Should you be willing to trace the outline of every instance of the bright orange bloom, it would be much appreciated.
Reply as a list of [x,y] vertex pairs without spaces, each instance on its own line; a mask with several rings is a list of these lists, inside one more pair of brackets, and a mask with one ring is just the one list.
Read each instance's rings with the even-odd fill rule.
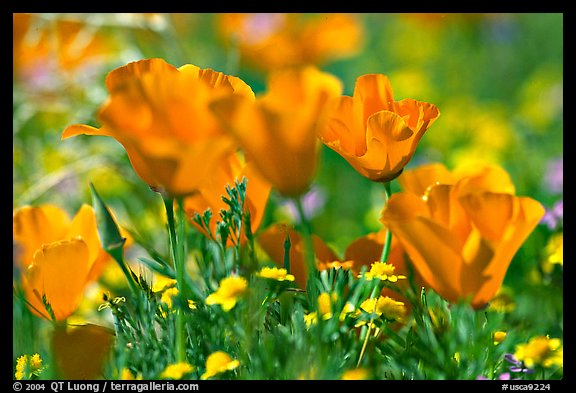
[[403,172],[402,176],[398,178],[398,181],[404,191],[410,192],[420,196],[426,195],[430,186],[438,184],[455,184],[459,179],[467,178],[466,182],[477,188],[481,188],[487,191],[502,192],[513,194],[515,193],[515,187],[507,172],[501,167],[494,165],[468,165],[459,167],[450,172],[442,163],[429,163]]
[[[261,177],[252,164],[242,162],[238,153],[234,152],[215,168],[212,174],[195,194],[188,196],[184,199],[184,208],[187,217],[192,224],[204,233],[204,230],[192,219],[195,213],[202,214],[210,207],[212,214],[212,218],[210,223],[211,231],[215,233],[220,210],[229,208],[227,204],[222,200],[222,196],[228,197],[225,190],[226,185],[233,188],[235,180],[241,181],[244,176],[247,180],[244,205],[245,210],[250,212],[250,221],[252,232],[256,232],[262,220],[271,189],[271,185]],[[245,236],[242,232],[241,241],[245,241]]]
[[412,158],[419,142],[426,131],[441,114],[435,105],[410,99],[395,101],[389,79],[383,74],[369,74],[359,77],[356,81],[353,97],[341,96],[338,111],[321,131],[320,138],[329,147],[346,159],[355,170],[368,179],[379,182],[387,182],[399,176],[405,166]]
[[75,311],[82,298],[86,285],[99,277],[110,257],[101,247],[97,231],[95,214],[91,206],[83,205],[72,220],[58,207],[51,205],[45,205],[38,207],[26,206],[16,210],[13,217],[13,231],[16,250],[15,262],[21,273],[22,284],[26,298],[35,314],[50,319],[42,300],[43,296],[50,305],[56,320],[64,320]]
[[286,67],[308,65],[320,65],[335,59],[349,57],[358,53],[363,44],[364,32],[361,22],[355,15],[334,13],[315,15],[311,15],[292,13],[224,13],[218,15],[217,26],[222,39],[231,46],[239,50],[242,61],[263,70],[268,71]]
[[267,93],[257,99],[255,103],[249,100],[238,97],[230,97],[216,103],[212,107],[237,140],[244,151],[248,160],[252,161],[263,176],[281,193],[286,196],[297,196],[306,192],[316,173],[319,149],[318,138],[318,130],[322,128],[335,107],[335,99],[341,94],[342,84],[336,77],[312,67],[275,72],[270,76]]
[[[396,236],[406,251],[416,269],[427,285],[451,303],[468,298],[474,308],[482,308],[491,300],[501,286],[510,263],[515,254],[543,216],[544,208],[540,203],[528,197],[514,196],[514,188],[506,172],[496,167],[486,167],[463,175],[453,184],[440,184],[436,182],[427,187],[424,195],[410,192],[403,192],[392,195],[383,212],[381,220]],[[417,184],[412,178],[407,184]]]
[[222,158],[234,150],[233,140],[221,129],[218,121],[209,110],[209,104],[215,99],[233,95],[245,97],[249,103],[254,99],[254,94],[249,86],[238,78],[188,64],[177,68],[160,59],[149,59],[130,63],[114,70],[107,75],[106,84],[110,96],[99,112],[98,118],[102,125],[100,129],[85,125],[71,125],[64,130],[62,139],[81,134],[111,136],[123,145],[137,174],[154,189],[164,191],[173,196],[182,196],[195,192],[212,173],[213,169]]

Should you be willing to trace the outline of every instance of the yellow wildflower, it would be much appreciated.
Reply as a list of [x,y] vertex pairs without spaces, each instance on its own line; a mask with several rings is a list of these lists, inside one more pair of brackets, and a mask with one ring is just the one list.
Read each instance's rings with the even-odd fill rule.
[[311,325],[316,323],[317,321],[317,314],[316,312],[312,312],[304,315],[304,320],[306,324],[306,326],[308,329]]
[[163,291],[161,297],[160,301],[168,306],[169,309],[172,309],[173,301],[172,301],[174,297],[178,294],[178,290],[176,287],[172,287]]
[[206,362],[206,372],[202,374],[201,379],[204,380],[212,377],[218,374],[237,368],[240,364],[239,360],[234,360],[226,353],[222,351],[218,351],[211,354],[208,358]]
[[507,334],[506,332],[501,331],[497,331],[493,333],[493,341],[494,345],[498,345],[499,344],[506,338]]
[[563,266],[563,233],[559,233],[552,236],[549,240],[545,248],[545,258],[542,264],[543,271],[547,273],[551,273],[555,264]]
[[[356,315],[357,317],[361,315],[362,310],[370,314],[374,313],[378,317],[382,316],[386,319],[392,321],[401,321],[404,317],[406,313],[406,308],[403,302],[397,301],[387,296],[381,296],[377,299],[372,298],[364,301],[360,306],[361,310],[357,310]],[[361,321],[356,324],[357,327],[366,324],[366,321]]]
[[168,365],[160,375],[161,378],[170,379],[180,379],[186,374],[191,373],[194,369],[194,367],[186,362],[179,362],[172,364]]
[[35,353],[34,355],[23,355],[17,358],[17,361],[15,369],[15,378],[18,380],[25,380],[29,379],[34,375],[38,376],[43,370],[42,364],[42,360],[39,354]]
[[267,278],[279,281],[295,281],[295,276],[291,274],[288,274],[287,270],[283,268],[272,267],[263,267],[256,275],[263,278]]
[[[369,281],[376,278],[384,281],[386,280],[394,283],[399,279],[406,279],[406,276],[402,275],[395,275],[395,266],[391,264],[378,261],[371,264],[370,271],[363,274],[364,278]],[[362,275],[357,276],[361,277]]]
[[142,375],[140,374],[138,374],[135,378],[133,374],[128,368],[124,367],[120,372],[119,380],[142,380]]
[[341,380],[365,380],[369,378],[369,371],[363,368],[358,368],[354,369],[348,370],[343,373],[341,377]]
[[526,344],[520,344],[516,346],[516,351],[514,355],[518,360],[523,361],[528,368],[532,368],[536,365],[540,365],[547,368],[557,365],[555,366],[563,367],[563,347],[560,339],[556,338],[550,339],[548,335],[546,336],[538,336],[533,338]]
[[223,310],[228,312],[236,305],[238,298],[246,292],[247,284],[246,278],[235,276],[225,278],[220,281],[220,285],[217,291],[213,293],[206,298],[206,305],[220,304]]
[[340,314],[339,319],[341,321],[343,321],[346,317],[347,316],[355,311],[356,309],[353,303],[347,302],[344,306]]
[[318,297],[318,310],[323,319],[327,320],[332,317],[332,306],[333,302],[337,300],[337,295],[334,293],[330,294],[323,292]]

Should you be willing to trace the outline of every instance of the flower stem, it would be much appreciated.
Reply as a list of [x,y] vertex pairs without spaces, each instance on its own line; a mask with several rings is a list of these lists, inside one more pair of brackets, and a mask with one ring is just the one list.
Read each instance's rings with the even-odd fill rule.
[[[374,306],[374,310],[372,310],[371,317],[368,324],[368,328],[366,334],[356,367],[360,367],[361,361],[365,352],[370,335],[373,322],[375,318],[376,304]],[[379,287],[377,284],[373,289],[371,294],[370,297],[371,301],[373,299],[376,293],[376,291]]]
[[[163,196],[164,203],[166,209],[168,226],[173,264],[176,271],[176,279],[180,297],[184,299],[184,255],[185,257],[184,248],[185,244],[184,237],[184,220],[183,203],[182,198],[178,198],[178,234],[176,231],[176,223],[174,215],[174,198]],[[177,311],[176,316],[176,351],[177,361],[181,362],[185,361],[185,338],[184,329],[185,331],[183,310],[181,306]]]
[[[380,260],[380,262],[385,263],[387,262],[390,251],[392,238],[392,234],[388,227],[387,229],[386,227],[386,234],[385,241],[382,252]],[[387,204],[391,194],[391,189],[390,182],[386,182],[385,184],[384,182],[385,192],[385,205]]]
[[304,245],[304,257],[306,264],[308,272],[307,271],[308,276],[316,270],[315,261],[314,249],[312,235],[312,228],[310,223],[304,212],[304,209],[302,203],[301,198],[294,198],[295,203],[300,219],[302,233],[303,237]]

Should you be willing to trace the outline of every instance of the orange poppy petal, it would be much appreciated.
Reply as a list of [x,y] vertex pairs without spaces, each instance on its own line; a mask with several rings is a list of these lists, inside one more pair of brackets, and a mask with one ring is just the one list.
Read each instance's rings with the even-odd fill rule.
[[73,313],[81,300],[91,265],[88,247],[82,239],[69,239],[45,245],[35,253],[33,265],[27,270],[27,277],[29,285],[36,290],[40,297],[45,296],[54,313],[56,320],[63,320]]
[[148,73],[163,75],[177,73],[177,68],[169,64],[164,60],[160,58],[151,58],[153,59],[148,59],[131,62],[115,69],[108,74],[105,81],[106,86],[109,92],[113,92],[124,87],[126,83],[128,83]]
[[479,167],[475,165],[459,167],[454,171],[455,175],[460,178],[457,185],[459,195],[464,195],[471,193],[482,191],[488,191],[498,193],[515,194],[515,187],[508,173],[502,168],[498,166],[490,165]]
[[375,113],[382,111],[392,111],[394,100],[393,91],[388,77],[382,74],[367,74],[361,76],[356,79],[354,92],[353,96],[355,113],[354,116],[357,122],[355,126],[363,130],[368,121],[369,117]]
[[394,103],[394,111],[400,116],[406,119],[408,125],[414,132],[422,132],[431,126],[437,119],[440,115],[438,108],[432,104],[415,100],[410,98],[407,98]]
[[408,254],[414,266],[424,281],[438,293],[447,299],[454,300],[458,299],[462,263],[460,253],[462,246],[452,235],[448,229],[439,225],[428,218],[426,213],[425,202],[413,194],[399,193],[391,196],[381,218],[382,222],[387,225],[398,239]]
[[17,260],[23,272],[31,264],[34,253],[44,244],[50,243],[63,237],[67,228],[70,224],[70,219],[65,211],[58,207],[53,205],[43,205],[38,207],[26,206],[20,208],[15,211],[13,217],[13,233],[14,239],[20,247]]
[[88,325],[70,326],[57,326],[52,333],[51,344],[57,372],[61,378],[68,380],[94,380],[101,379],[104,366],[113,343],[114,333],[111,329],[97,325],[87,324]]
[[404,170],[398,178],[398,182],[401,186],[403,190],[419,195],[424,195],[426,192],[429,186],[436,184],[454,184],[456,180],[452,173],[448,170],[444,164],[438,163],[430,163],[432,164],[422,165],[414,169]]
[[485,274],[491,277],[491,282],[479,290],[474,299],[478,304],[486,304],[495,294],[500,287],[505,277],[507,269],[515,254],[538,224],[545,213],[544,207],[537,201],[531,198],[525,197],[517,197],[516,202],[517,206],[514,210],[517,212],[515,217],[509,225],[506,232],[503,236],[503,240],[496,246],[493,257],[485,270]]
[[65,238],[70,238],[79,237],[86,243],[89,253],[89,260],[92,262],[96,260],[101,250],[101,245],[97,230],[96,217],[93,208],[89,205],[83,204],[78,211],[72,221]]
[[81,135],[95,135],[110,136],[112,135],[103,128],[96,128],[91,126],[79,124],[75,124],[67,127],[64,129],[61,139],[63,140],[74,136]]
[[367,150],[365,155],[348,161],[361,173],[365,176],[375,181],[388,181],[398,176],[406,164],[411,158],[415,151],[417,144],[421,137],[421,135],[416,134],[408,127],[403,118],[392,112],[384,111],[376,113],[369,117],[366,130]]

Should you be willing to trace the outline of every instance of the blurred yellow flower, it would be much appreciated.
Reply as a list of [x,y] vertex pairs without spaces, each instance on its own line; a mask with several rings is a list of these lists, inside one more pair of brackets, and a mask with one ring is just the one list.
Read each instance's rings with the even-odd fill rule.
[[236,305],[238,298],[244,294],[247,288],[247,281],[245,278],[237,276],[230,276],[221,280],[218,290],[211,294],[206,298],[205,303],[208,305],[220,304],[223,310],[227,312],[231,310]]
[[312,312],[304,315],[304,320],[307,328],[310,328],[310,326],[316,323],[317,323],[317,312]]
[[369,379],[370,374],[368,370],[364,368],[357,368],[349,370],[348,370],[343,373],[340,379],[343,380],[364,380]]
[[336,293],[329,294],[325,292],[321,292],[317,299],[318,312],[324,320],[330,319],[332,316],[332,310],[333,304],[337,299],[338,297]]
[[38,376],[44,369],[42,363],[42,359],[38,353],[31,355],[23,355],[17,358],[15,369],[15,378],[18,380],[30,379],[34,376]]
[[497,167],[484,167],[475,169],[462,176],[453,184],[430,181],[424,195],[410,192],[403,192],[392,195],[383,212],[381,220],[394,234],[402,244],[416,269],[426,284],[446,300],[453,302],[468,298],[474,308],[482,308],[491,300],[500,287],[513,256],[537,225],[544,214],[544,207],[537,201],[528,197],[514,196],[514,187],[505,171]]
[[255,274],[259,277],[267,278],[279,281],[294,281],[295,277],[291,274],[288,274],[286,269],[282,268],[272,267],[263,267],[260,271]]
[[507,334],[506,332],[501,331],[497,331],[493,333],[493,341],[494,345],[498,345],[499,344],[506,338]]
[[206,371],[201,375],[201,379],[205,380],[214,376],[218,374],[233,370],[239,366],[240,362],[231,358],[228,354],[222,351],[217,351],[208,356],[206,363]]
[[243,149],[247,159],[253,163],[264,178],[284,196],[294,197],[306,193],[315,176],[318,162],[319,145],[317,136],[319,130],[323,128],[336,103],[335,98],[341,94],[342,84],[338,78],[309,65],[309,67],[277,71],[270,74],[266,93],[254,102],[239,96],[231,96],[213,103],[212,108]]
[[[396,300],[388,296],[380,296],[377,298],[371,298],[367,299],[360,304],[360,309],[356,311],[356,317],[358,317],[362,314],[362,310],[369,314],[374,314],[378,317],[383,317],[389,321],[402,321],[407,314],[407,310],[404,303]],[[363,320],[357,322],[356,327],[367,324],[367,321]]]
[[548,241],[545,248],[545,257],[542,263],[542,268],[545,273],[549,273],[552,271],[555,264],[563,266],[563,233],[557,233],[552,235]]
[[128,368],[124,367],[120,372],[119,378],[117,379],[122,380],[142,380],[142,376],[143,375],[139,374],[136,376],[133,375],[133,374]]
[[513,299],[513,295],[511,289],[505,286],[501,286],[489,303],[488,309],[492,311],[503,313],[507,313],[512,311],[515,309],[516,305]]
[[519,361],[523,361],[528,368],[532,368],[537,365],[547,368],[555,366],[563,367],[563,347],[560,339],[556,338],[551,338],[547,336],[539,336],[531,338],[528,343],[517,345],[514,355]]
[[161,378],[168,379],[173,379],[177,380],[182,379],[185,375],[190,373],[194,371],[194,367],[186,362],[177,362],[179,363],[170,364],[164,369],[160,375]]
[[15,260],[16,266],[21,270],[21,282],[28,305],[33,313],[48,319],[53,318],[46,309],[45,302],[49,305],[55,319],[59,321],[64,320],[74,312],[82,299],[86,286],[91,282],[97,280],[106,264],[111,260],[110,256],[101,248],[94,211],[91,206],[83,204],[71,221],[65,211],[54,205],[26,206],[16,209],[13,215],[13,234],[17,249]]
[[62,134],[62,140],[80,134],[110,136],[117,140],[125,149],[133,167],[142,180],[155,190],[165,192],[173,196],[182,196],[196,192],[211,174],[221,159],[235,149],[234,144],[230,137],[222,130],[217,119],[213,116],[208,106],[215,99],[230,96],[241,96],[250,101],[255,98],[251,88],[239,78],[189,64],[177,68],[158,58],[129,63],[110,72],[105,80],[110,96],[98,112],[98,119],[102,124],[101,128],[78,124],[67,127]]
[[357,78],[353,96],[342,96],[337,110],[325,127],[320,129],[320,137],[324,144],[338,153],[357,171],[363,176],[373,181],[387,182],[399,176],[406,164],[412,159],[418,144],[424,134],[441,114],[435,105],[411,99],[394,100],[392,88],[388,76],[381,74],[366,74]]
[[352,14],[343,14],[333,13],[316,15],[293,13],[222,13],[217,16],[217,26],[220,36],[226,45],[239,49],[240,55],[240,61],[265,71],[269,71],[285,67],[308,65],[321,65],[329,61],[352,56],[359,52],[363,44],[364,36],[364,30],[360,18]]

